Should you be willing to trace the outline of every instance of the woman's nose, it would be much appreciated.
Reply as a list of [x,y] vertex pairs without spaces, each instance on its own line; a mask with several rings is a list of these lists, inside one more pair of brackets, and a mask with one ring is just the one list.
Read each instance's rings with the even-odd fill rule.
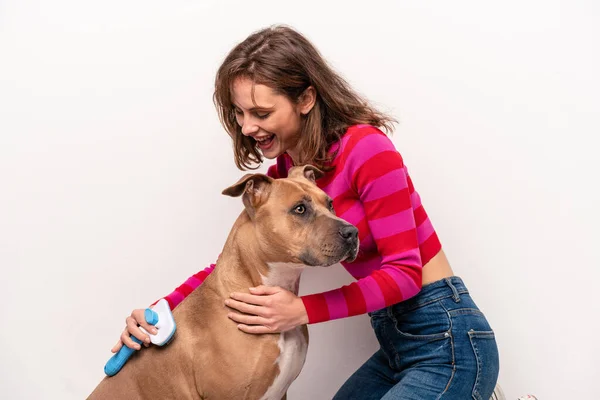
[[250,136],[258,131],[258,127],[252,118],[246,118],[242,121],[241,128],[242,134],[246,136]]

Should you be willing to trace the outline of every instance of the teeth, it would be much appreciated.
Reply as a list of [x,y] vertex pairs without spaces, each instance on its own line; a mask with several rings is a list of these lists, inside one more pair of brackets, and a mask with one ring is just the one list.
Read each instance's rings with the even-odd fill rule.
[[270,136],[268,137],[258,139],[260,138],[258,138],[255,140],[262,143],[263,142],[269,141],[268,140],[272,137]]

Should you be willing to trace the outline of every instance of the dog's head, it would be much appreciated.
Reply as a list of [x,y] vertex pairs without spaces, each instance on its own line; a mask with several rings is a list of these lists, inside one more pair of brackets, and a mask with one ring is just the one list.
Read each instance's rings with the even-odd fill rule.
[[[311,266],[329,266],[341,261],[353,261],[357,255],[359,244],[357,228],[336,216],[333,208],[332,199],[315,184],[316,180],[322,176],[322,172],[313,165],[290,168],[287,179],[274,179],[263,174],[247,174],[236,183],[224,190],[223,194],[236,197],[241,195],[247,212],[254,225],[257,236],[264,252],[273,256],[273,261],[293,262]],[[283,260],[274,259],[283,255],[288,258]]]

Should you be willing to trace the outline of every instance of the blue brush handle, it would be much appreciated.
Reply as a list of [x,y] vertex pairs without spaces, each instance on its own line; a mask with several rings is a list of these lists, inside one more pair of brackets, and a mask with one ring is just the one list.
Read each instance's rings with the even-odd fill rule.
[[[106,364],[104,368],[105,374],[109,376],[113,376],[119,372],[120,370],[135,351],[135,350],[130,348],[123,344],[120,350],[113,356],[109,360]],[[147,323],[151,325],[155,325],[158,321],[158,314],[151,309],[147,308],[145,311],[144,316]],[[132,335],[129,337],[135,342],[141,345],[143,341],[141,341]]]

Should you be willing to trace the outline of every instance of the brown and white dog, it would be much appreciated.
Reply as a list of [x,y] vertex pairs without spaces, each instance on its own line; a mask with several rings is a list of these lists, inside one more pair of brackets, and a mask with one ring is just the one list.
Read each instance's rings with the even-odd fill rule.
[[321,173],[316,167],[304,166],[290,169],[288,178],[275,180],[263,174],[247,174],[234,185],[224,190],[223,195],[242,196],[245,208],[233,226],[214,270],[201,285],[184,300],[173,312],[177,327],[176,335],[172,343],[164,347],[151,346],[134,355],[117,375],[104,378],[88,399],[95,400],[176,399],[223,400],[227,399],[276,400],[285,399],[288,387],[300,372],[305,360],[309,334],[305,325],[282,333],[254,335],[245,333],[237,329],[236,323],[227,317],[228,309],[223,302],[233,292],[247,292],[248,288],[263,284],[283,287],[297,294],[300,275],[304,266],[329,266],[344,260],[354,260],[358,250],[358,233],[355,227],[335,216],[328,196],[314,184]]

